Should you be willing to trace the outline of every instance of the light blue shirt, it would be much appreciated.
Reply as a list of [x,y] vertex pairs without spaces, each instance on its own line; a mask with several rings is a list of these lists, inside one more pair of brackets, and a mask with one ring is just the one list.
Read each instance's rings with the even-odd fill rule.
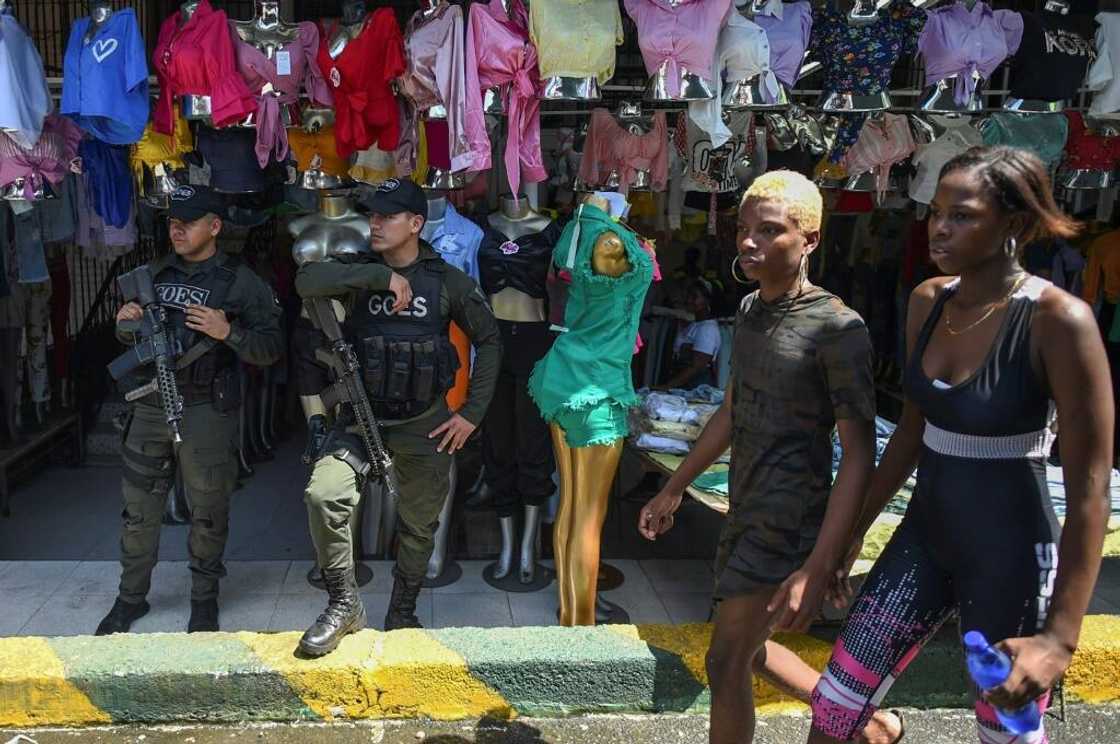
[[89,17],[79,19],[73,25],[64,59],[64,76],[60,112],[74,119],[80,127],[104,142],[115,145],[130,145],[140,140],[149,116],[149,86],[145,47],[134,10],[128,8],[114,12],[97,30],[89,44],[83,42],[91,21]]
[[433,224],[434,228],[429,235],[422,235],[447,263],[459,269],[479,283],[480,277],[478,258],[478,250],[483,237],[483,231],[475,223],[460,215],[449,202],[442,221]]
[[38,142],[46,115],[50,113],[53,107],[45,76],[42,60],[34,44],[21,24],[8,12],[0,12],[0,126],[22,149],[31,149]]

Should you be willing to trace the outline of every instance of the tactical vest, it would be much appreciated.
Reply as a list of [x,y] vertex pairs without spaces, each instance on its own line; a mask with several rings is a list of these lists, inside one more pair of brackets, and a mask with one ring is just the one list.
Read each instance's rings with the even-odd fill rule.
[[[165,311],[169,329],[180,342],[184,352],[208,337],[185,326],[186,310],[189,305],[203,305],[217,309],[223,309],[236,277],[240,259],[234,256],[227,256],[223,265],[216,265],[205,272],[188,275],[172,263],[158,271],[154,284],[157,296]],[[184,395],[208,396],[215,378],[224,371],[236,368],[237,354],[225,344],[218,343],[187,368],[177,372],[177,381]],[[233,320],[232,314],[227,310],[227,319]]]
[[442,260],[425,260],[409,278],[413,296],[409,307],[396,314],[390,314],[395,296],[389,291],[361,292],[345,323],[346,334],[353,343],[361,364],[365,388],[376,416],[389,421],[408,419],[421,415],[443,398],[453,385],[460,360],[449,338],[448,323],[442,318],[440,299],[446,265]]

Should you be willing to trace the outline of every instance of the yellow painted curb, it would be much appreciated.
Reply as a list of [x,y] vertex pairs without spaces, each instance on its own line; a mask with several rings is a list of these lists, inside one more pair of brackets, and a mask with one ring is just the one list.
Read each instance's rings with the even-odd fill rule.
[[384,717],[424,717],[440,720],[487,717],[506,719],[514,717],[516,712],[503,696],[472,674],[465,659],[421,630],[398,630],[382,635],[379,662],[370,675],[374,685],[380,691],[379,706]]
[[0,638],[0,727],[68,726],[111,723],[110,716],[95,706],[84,693],[67,680],[63,664],[44,638]]
[[1087,703],[1109,703],[1120,702],[1120,617],[1109,615],[1087,616],[1083,625],[1078,648],[1065,679],[1066,690],[1073,696]]

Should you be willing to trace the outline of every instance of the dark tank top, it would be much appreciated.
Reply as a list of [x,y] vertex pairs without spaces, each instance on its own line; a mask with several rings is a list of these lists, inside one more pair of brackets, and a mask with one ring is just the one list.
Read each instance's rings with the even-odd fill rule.
[[1030,357],[1030,332],[1033,313],[1041,293],[1050,283],[1037,277],[1029,277],[1011,299],[998,332],[984,362],[970,378],[949,388],[939,387],[925,375],[922,364],[924,353],[936,324],[941,321],[945,304],[956,292],[959,280],[952,282],[941,292],[922,328],[906,370],[905,392],[921,411],[927,422],[944,431],[982,437],[999,437],[1041,431],[1050,424],[1052,413],[1051,396],[1034,371]]

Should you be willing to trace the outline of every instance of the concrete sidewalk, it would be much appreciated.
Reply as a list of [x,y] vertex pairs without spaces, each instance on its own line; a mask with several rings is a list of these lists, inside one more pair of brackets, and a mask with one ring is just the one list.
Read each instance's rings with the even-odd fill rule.
[[[444,630],[364,631],[348,637],[334,653],[317,660],[296,658],[297,633],[129,634],[101,638],[0,638],[0,726],[13,728],[134,723],[240,723],[256,721],[290,722],[381,719],[502,720],[523,716],[560,717],[593,713],[703,713],[710,703],[703,660],[711,633],[708,624],[565,628],[465,628]],[[885,707],[966,708],[969,702],[958,641],[950,635],[932,641],[887,696]],[[1068,702],[1111,705],[1120,701],[1120,617],[1092,616],[1086,619],[1079,650],[1065,679]],[[832,646],[820,636],[787,635],[776,638],[818,669],[825,664]],[[764,715],[805,709],[758,682],[755,699]]]
[[[0,636],[66,636],[91,634],[113,603],[121,570],[116,561],[0,561]],[[221,629],[228,631],[288,631],[305,629],[323,609],[327,596],[305,580],[312,561],[230,561],[221,588]],[[555,582],[534,593],[506,593],[493,588],[482,579],[482,572],[491,561],[460,561],[463,577],[449,586],[422,590],[418,605],[418,617],[427,628],[548,626],[556,624],[557,594]],[[602,594],[628,611],[632,622],[642,624],[698,623],[708,620],[713,579],[709,560],[611,560],[607,562],[626,577],[620,588]],[[169,561],[157,563],[148,600],[153,609],[133,625],[134,633],[183,632],[189,615],[190,572],[185,561]],[[390,561],[366,561],[375,576],[361,591],[372,627],[379,627],[388,605],[392,584]]]

